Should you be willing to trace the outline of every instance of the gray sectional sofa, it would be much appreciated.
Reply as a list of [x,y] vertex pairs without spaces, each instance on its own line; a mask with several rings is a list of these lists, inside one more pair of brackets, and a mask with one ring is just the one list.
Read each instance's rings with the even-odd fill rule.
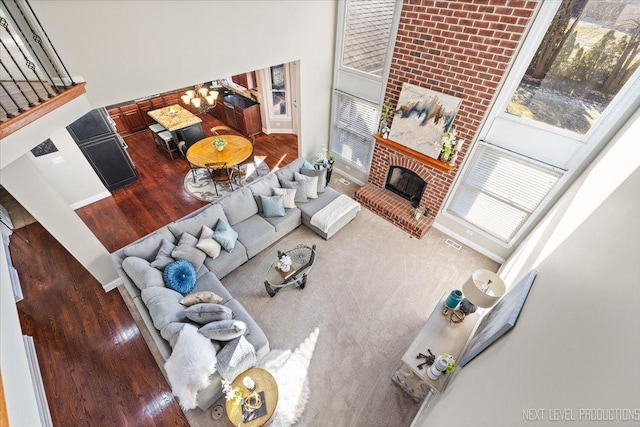
[[[360,208],[358,202],[341,199],[342,203],[338,203],[339,193],[328,187],[324,188],[323,176],[318,177],[318,197],[309,199],[285,210],[285,216],[266,217],[262,211],[261,196],[272,196],[275,188],[286,186],[295,180],[297,174],[317,175],[321,173],[302,169],[309,166],[302,157],[275,172],[257,179],[249,184],[138,240],[112,254],[112,259],[117,270],[140,315],[151,334],[155,345],[164,359],[168,359],[182,327],[191,321],[185,317],[184,308],[177,299],[182,295],[158,298],[155,292],[143,291],[149,287],[165,287],[161,271],[151,265],[157,258],[162,244],[167,241],[177,245],[182,233],[186,232],[197,238],[204,224],[213,230],[219,219],[225,220],[238,234],[236,245],[230,253],[223,249],[214,260],[208,255],[197,272],[196,287],[190,292],[212,291],[223,298],[222,304],[232,309],[235,319],[244,321],[247,325],[246,339],[255,347],[258,361],[269,352],[269,342],[262,330],[240,303],[232,297],[219,280],[298,227],[303,224],[325,238],[329,238],[355,217]],[[210,386],[198,393],[198,406],[205,410],[222,395],[220,375],[216,372]],[[312,219],[317,212],[331,205],[337,206],[329,222],[322,229],[312,224]],[[214,345],[218,351],[226,343],[214,341]]]

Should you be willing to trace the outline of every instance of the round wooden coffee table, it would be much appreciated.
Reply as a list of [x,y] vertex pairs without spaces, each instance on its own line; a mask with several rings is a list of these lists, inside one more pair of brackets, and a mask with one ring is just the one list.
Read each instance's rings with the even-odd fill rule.
[[261,368],[250,368],[239,375],[232,383],[232,387],[241,387],[245,392],[245,396],[253,393],[247,390],[243,384],[243,379],[247,376],[251,377],[255,383],[255,392],[263,392],[266,406],[266,414],[247,422],[243,422],[242,410],[242,406],[226,400],[226,412],[228,418],[234,426],[251,427],[256,427],[265,425],[270,422],[276,411],[278,403],[278,388],[275,380],[269,372]]

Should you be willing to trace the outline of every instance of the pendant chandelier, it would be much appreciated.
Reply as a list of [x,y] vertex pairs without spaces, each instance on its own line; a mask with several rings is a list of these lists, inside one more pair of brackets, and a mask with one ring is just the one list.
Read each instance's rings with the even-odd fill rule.
[[197,109],[199,113],[205,113],[214,108],[217,102],[218,95],[217,91],[208,89],[202,85],[196,85],[194,89],[186,91],[184,95],[181,96],[183,103],[188,106],[190,105]]

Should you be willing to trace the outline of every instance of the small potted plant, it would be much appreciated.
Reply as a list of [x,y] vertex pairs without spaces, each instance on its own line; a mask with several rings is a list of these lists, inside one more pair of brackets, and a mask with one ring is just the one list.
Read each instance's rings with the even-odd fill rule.
[[284,254],[282,255],[281,255],[277,264],[277,268],[281,271],[283,272],[287,272],[291,269],[292,261],[289,255]]
[[457,131],[455,125],[451,125],[448,131],[443,135],[442,140],[443,145],[442,146],[441,157],[444,162],[448,161],[452,153],[456,143]]
[[389,99],[387,97],[383,104],[381,114],[381,118],[379,126],[379,134],[384,138],[388,138],[389,130],[388,123],[391,118],[394,114],[394,110]]
[[222,138],[216,138],[215,140],[214,138],[213,144],[218,151],[222,151],[226,145],[226,141]]

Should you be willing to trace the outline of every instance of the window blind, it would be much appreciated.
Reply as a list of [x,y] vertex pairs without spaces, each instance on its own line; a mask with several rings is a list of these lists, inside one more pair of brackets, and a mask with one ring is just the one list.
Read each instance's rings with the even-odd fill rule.
[[563,175],[563,171],[516,154],[480,142],[461,180],[461,184],[456,188],[448,207],[448,212],[459,217],[483,230],[502,241],[509,243],[523,225]]
[[365,101],[338,91],[334,91],[334,118],[332,126],[332,132],[331,151],[345,161],[363,170],[368,169],[374,145],[373,135],[376,131],[379,112],[377,105]]

